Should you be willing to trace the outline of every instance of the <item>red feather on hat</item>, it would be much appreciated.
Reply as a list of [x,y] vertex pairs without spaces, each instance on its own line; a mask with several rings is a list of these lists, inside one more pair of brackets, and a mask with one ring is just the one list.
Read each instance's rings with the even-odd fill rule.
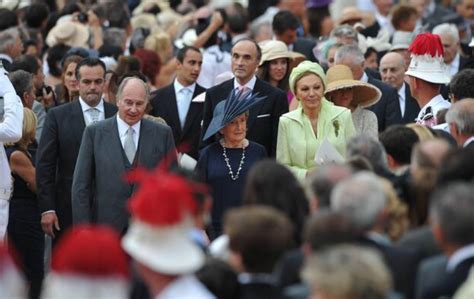
[[194,192],[198,190],[205,193],[207,189],[203,184],[192,183],[184,178],[176,174],[168,173],[163,167],[159,166],[155,171],[148,171],[144,169],[138,168],[130,172],[126,175],[126,179],[130,182],[138,183],[140,187],[131,197],[129,203],[129,209],[133,216],[151,225],[173,225],[182,221],[186,215],[194,215],[197,211],[197,204],[194,197]]
[[409,47],[408,51],[415,55],[429,55],[433,57],[439,57],[444,55],[444,51],[442,43],[439,36],[434,34],[428,33],[424,33],[422,34],[418,34],[415,39]]
[[68,232],[54,249],[51,268],[56,272],[96,277],[114,276],[129,277],[128,261],[125,253],[122,249],[120,243],[120,236],[112,229],[105,226],[79,225]]

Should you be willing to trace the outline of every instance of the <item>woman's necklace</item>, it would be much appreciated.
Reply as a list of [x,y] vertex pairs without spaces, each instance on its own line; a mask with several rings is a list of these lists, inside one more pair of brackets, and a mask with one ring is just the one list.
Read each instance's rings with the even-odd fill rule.
[[243,165],[244,165],[245,155],[245,143],[242,147],[242,154],[237,172],[235,175],[235,177],[232,168],[229,162],[229,159],[226,153],[226,149],[224,140],[221,140],[221,145],[223,149],[223,156],[226,163],[226,165],[229,170],[229,174],[232,180],[235,181],[239,178],[239,175]]

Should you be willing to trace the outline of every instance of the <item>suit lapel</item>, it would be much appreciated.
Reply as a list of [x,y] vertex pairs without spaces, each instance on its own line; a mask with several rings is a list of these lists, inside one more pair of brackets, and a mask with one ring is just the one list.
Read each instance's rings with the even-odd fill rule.
[[85,127],[85,122],[83,113],[82,108],[78,100],[71,104],[70,122],[72,127],[72,133],[77,137],[79,141],[83,138],[82,137]]
[[104,126],[105,134],[108,138],[102,141],[104,145],[104,150],[110,154],[110,159],[117,161],[113,164],[116,172],[119,177],[123,175],[125,168],[124,164],[122,161],[123,157],[122,153],[123,149],[118,130],[117,121],[115,118],[109,118],[103,122],[106,122]]
[[[260,113],[261,110],[264,105],[264,102],[268,100],[269,99],[265,99],[265,100],[258,104],[249,111],[249,117],[247,121],[247,127],[250,128],[252,127],[257,118]],[[261,96],[267,96],[266,92],[265,91],[265,87],[262,83],[260,79],[257,78],[256,82],[254,87],[253,94],[257,93]]]
[[151,128],[147,123],[146,120],[142,119],[140,127],[140,132],[138,144],[138,149],[137,153],[138,155],[136,160],[138,166],[143,165],[151,165],[149,161],[147,160],[151,157],[152,151],[152,142],[147,142],[145,136],[153,136],[152,132],[150,132]]
[[177,129],[178,136],[182,134],[182,130],[179,118],[177,103],[176,92],[175,94],[174,84],[172,84],[168,86],[167,94],[170,95],[165,97],[167,98],[159,100],[164,104],[163,111],[164,111],[168,114],[168,118],[171,122],[170,126],[171,126]]
[[[201,103],[191,102],[186,118],[184,126],[182,129],[182,132],[180,136],[182,138],[188,131],[193,123],[195,118],[200,116],[201,114],[202,116],[203,108],[203,103]],[[206,90],[197,84],[196,85],[195,90],[193,94],[192,99],[193,99],[197,96]]]

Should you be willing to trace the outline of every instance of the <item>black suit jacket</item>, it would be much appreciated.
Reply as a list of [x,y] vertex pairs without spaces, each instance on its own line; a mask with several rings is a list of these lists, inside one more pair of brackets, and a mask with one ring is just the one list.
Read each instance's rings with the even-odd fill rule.
[[245,284],[240,284],[240,294],[239,299],[284,299],[283,295],[280,289],[276,286],[268,283],[258,282],[253,282]]
[[380,89],[382,95],[379,101],[373,105],[367,108],[372,111],[376,114],[378,122],[378,128],[379,132],[384,131],[387,126],[387,118],[391,111],[389,111],[389,107],[395,104],[398,105],[398,94],[396,89],[381,81],[368,76],[368,83],[373,85]]
[[[250,114],[247,123],[248,132],[247,133],[247,138],[264,146],[270,157],[275,157],[276,153],[276,149],[279,119],[282,114],[288,112],[288,103],[286,94],[282,91],[272,86],[266,82],[257,78],[253,92],[258,93],[262,96],[266,96],[265,100],[250,110]],[[202,135],[204,135],[212,118],[214,109],[219,102],[226,99],[234,88],[234,78],[207,90],[204,106],[203,122]],[[213,142],[212,138],[201,143],[201,148]]]
[[387,110],[386,123],[386,127],[396,124],[402,124],[413,123],[418,115],[420,108],[416,100],[412,96],[410,91],[410,87],[405,81],[405,112],[402,118],[401,112],[397,93],[397,101],[392,101],[388,103]]
[[[444,263],[434,263],[430,266],[429,261],[431,260],[426,261],[422,266],[418,275],[418,291],[417,298],[424,299],[429,299],[442,297],[446,297],[450,298],[467,278],[471,268],[474,264],[474,257],[469,258],[464,260],[456,266],[456,268],[450,272],[447,271]],[[426,279],[426,275],[430,277],[430,279]]]
[[[55,211],[58,218],[61,229],[61,234],[66,229],[72,225],[71,190],[73,175],[85,126],[84,116],[79,101],[76,101],[50,109],[46,118],[37,152],[36,173],[37,189],[37,195],[41,213],[51,210]],[[116,106],[104,102],[104,110],[106,118],[113,116],[117,110]]]
[[[171,128],[173,133],[174,143],[180,151],[179,145],[183,143],[188,147],[184,152],[187,153],[196,160],[199,158],[198,149],[201,133],[201,126],[204,104],[195,102],[191,102],[183,129],[180,123],[174,84],[173,83],[156,91],[152,95],[151,100],[152,110],[150,114],[154,116],[162,117]],[[197,83],[192,98],[194,98],[206,90]]]
[[298,38],[294,44],[293,45],[293,51],[296,52],[300,53],[306,56],[307,59],[314,62],[318,62],[318,61],[314,55],[313,50],[317,43],[313,40],[308,38]]

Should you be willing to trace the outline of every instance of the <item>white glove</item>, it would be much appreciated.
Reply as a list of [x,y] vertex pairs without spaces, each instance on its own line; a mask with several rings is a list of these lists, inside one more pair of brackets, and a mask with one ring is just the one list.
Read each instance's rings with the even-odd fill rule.
[[5,69],[1,68],[0,69],[0,97],[6,96],[4,95],[8,93],[12,93],[16,94],[15,90],[6,73]]

